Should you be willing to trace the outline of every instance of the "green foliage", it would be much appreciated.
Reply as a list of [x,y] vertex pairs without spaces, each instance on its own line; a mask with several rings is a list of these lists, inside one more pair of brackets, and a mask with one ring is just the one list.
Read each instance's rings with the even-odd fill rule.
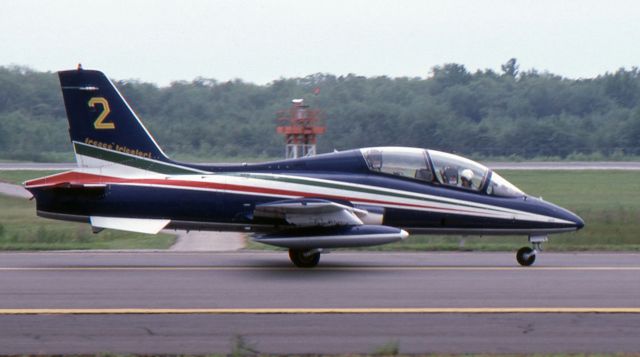
[[[513,57],[501,66],[502,74],[487,70],[471,73],[461,64],[450,63],[434,67],[427,78],[364,77],[351,74],[344,76],[316,74],[301,78],[279,79],[261,87],[239,80],[224,82],[204,78],[177,82],[165,87],[133,80],[115,82],[164,149],[172,155],[210,161],[220,158],[251,157],[282,157],[284,140],[275,131],[275,113],[288,107],[292,98],[303,97],[310,106],[324,110],[328,131],[319,141],[319,153],[365,146],[390,145],[425,147],[481,157],[514,156],[525,158],[539,157],[578,158],[600,157],[604,159],[640,155],[640,71],[636,68],[619,70],[590,79],[572,80],[534,70],[522,71]],[[56,73],[38,72],[22,67],[0,67],[0,159],[44,161],[71,161],[73,157],[67,133],[68,126]]]
[[47,176],[55,174],[61,171],[45,171],[23,170],[2,170],[0,173],[0,182],[5,182],[20,185],[25,181],[33,179]]
[[399,353],[399,342],[396,340],[392,340],[378,347],[373,351],[372,355],[375,356],[397,356]]
[[232,337],[231,342],[231,350],[230,357],[236,357],[255,356],[260,354],[256,349],[253,343],[249,342],[245,336],[237,334]]
[[519,70],[519,66],[517,63],[517,59],[515,58],[511,58],[511,59],[501,66],[501,68],[505,76],[508,76],[512,78],[516,78],[517,75]]

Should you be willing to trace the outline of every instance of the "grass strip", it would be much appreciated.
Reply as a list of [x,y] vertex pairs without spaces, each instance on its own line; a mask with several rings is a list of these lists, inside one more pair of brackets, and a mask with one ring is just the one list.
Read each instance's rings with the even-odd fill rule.
[[[558,251],[602,250],[607,251],[640,251],[640,171],[608,171],[596,170],[574,171],[528,171],[506,170],[499,173],[528,194],[542,196],[546,200],[564,207],[580,215],[586,221],[586,228],[576,233],[552,235],[549,243],[544,245],[545,250]],[[143,246],[158,247],[151,236],[111,231],[106,231],[96,236],[91,234],[88,226],[64,222],[56,222],[35,217],[35,204],[23,200],[0,197],[0,249],[86,249],[79,246],[102,248],[126,246],[133,247]],[[526,244],[526,237],[498,237],[494,236],[478,237],[413,235],[403,242],[369,248],[365,250],[397,250],[420,251],[427,250],[480,251],[512,251]],[[17,171],[0,171],[0,180],[15,183],[55,173],[50,172],[21,170]],[[249,243],[248,249],[272,249],[261,244]],[[100,241],[92,237],[107,237]],[[97,241],[88,245],[80,242]]]

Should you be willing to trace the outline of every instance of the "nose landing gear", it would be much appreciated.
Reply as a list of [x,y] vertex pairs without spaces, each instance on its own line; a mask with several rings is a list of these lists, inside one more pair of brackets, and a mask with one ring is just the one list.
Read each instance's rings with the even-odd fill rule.
[[542,251],[542,243],[548,241],[548,236],[530,236],[528,241],[532,244],[533,248],[527,247],[520,248],[517,252],[516,257],[519,264],[523,266],[531,266],[535,261],[537,254]]

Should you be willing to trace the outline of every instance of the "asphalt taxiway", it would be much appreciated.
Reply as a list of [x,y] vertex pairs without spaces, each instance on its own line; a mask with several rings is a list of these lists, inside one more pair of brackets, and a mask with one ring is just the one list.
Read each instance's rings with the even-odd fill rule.
[[0,354],[117,352],[122,353],[230,353],[234,339],[241,335],[246,345],[262,353],[369,353],[384,345],[395,344],[402,353],[523,353],[640,352],[640,254],[616,253],[546,253],[538,257],[535,267],[518,267],[512,253],[395,253],[339,252],[323,255],[320,266],[314,269],[294,269],[284,252],[190,253],[160,252],[53,252],[49,253],[0,253]]

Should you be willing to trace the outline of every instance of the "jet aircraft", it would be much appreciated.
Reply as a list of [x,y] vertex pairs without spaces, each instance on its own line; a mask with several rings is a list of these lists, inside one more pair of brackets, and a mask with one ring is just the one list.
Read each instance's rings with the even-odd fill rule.
[[576,231],[584,226],[583,220],[572,212],[524,193],[497,173],[478,163],[460,156],[434,150],[402,147],[370,147],[265,163],[226,165],[207,165],[176,162],[167,157],[111,81],[101,71],[79,69],[58,72],[67,115],[70,135],[78,166],[74,170],[28,181],[23,184],[35,197],[39,217],[89,223],[95,232],[112,229],[155,234],[164,229],[230,231],[250,232],[255,241],[289,249],[290,260],[298,267],[316,267],[324,249],[378,245],[404,240],[410,233],[474,235],[526,235],[533,247],[523,247],[516,254],[517,261],[524,266],[531,266],[549,234]]

